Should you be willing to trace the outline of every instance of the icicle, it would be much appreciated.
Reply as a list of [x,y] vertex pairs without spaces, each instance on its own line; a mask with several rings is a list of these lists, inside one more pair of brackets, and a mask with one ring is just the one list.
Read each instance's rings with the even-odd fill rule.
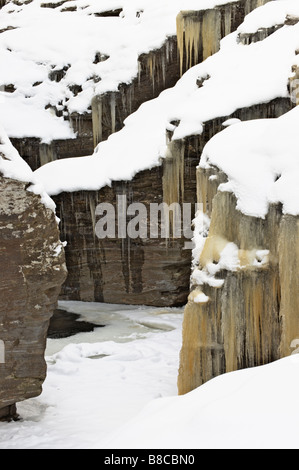
[[138,61],[138,85],[140,85],[141,77],[141,72],[142,66],[141,68],[141,63],[142,62]]
[[[170,206],[174,203],[180,204],[184,199],[184,145],[182,142],[174,141],[168,145],[168,154],[164,162],[163,177],[163,202]],[[164,221],[165,225],[169,223],[169,227],[172,229],[172,233],[174,236],[173,229],[174,225],[173,223],[176,219],[177,216],[176,211],[179,207],[175,205],[175,210],[173,214],[168,216],[170,220]]]
[[116,127],[116,104],[115,93],[111,93],[110,100],[111,121],[111,132],[114,133],[115,133]]
[[102,131],[103,133],[102,126],[102,98],[101,96],[97,96],[93,99],[92,104],[92,116],[93,132],[94,146],[95,148],[98,144],[98,143],[102,141]]
[[130,85],[128,96],[129,104],[128,108],[129,110],[129,114],[133,113],[132,112],[132,103],[134,96],[134,82],[131,87]]
[[93,232],[95,238],[95,227],[96,223],[95,212],[95,205],[94,200],[91,194],[89,194],[89,207],[91,216]]
[[180,12],[177,16],[176,20],[176,24],[177,44],[180,63],[180,74],[182,77],[183,73],[183,68],[184,48],[184,16],[182,12]]
[[166,62],[169,63],[170,55],[170,45],[168,40],[166,43],[165,50],[165,52]]
[[185,56],[186,70],[199,62],[199,54],[200,44],[202,36],[201,34],[202,22],[202,13],[190,11],[191,12],[181,12],[177,17],[177,36],[178,50],[180,61],[180,74],[183,75],[183,68],[184,58]]
[[163,85],[165,88],[166,84],[166,68],[165,57],[163,54],[161,61],[162,59],[161,69],[162,67],[162,73]]
[[289,88],[291,100],[297,107],[299,103],[299,67],[297,66],[293,66],[292,69],[293,75],[289,80]]
[[292,346],[299,338],[299,325],[298,316],[299,294],[299,242],[299,226],[298,217],[289,215],[285,215],[280,225],[279,243],[278,247],[280,280],[281,284],[281,310],[280,314],[282,322],[283,333],[280,348],[281,356],[283,357],[290,354]]
[[220,10],[216,9],[212,9],[204,12],[202,27],[202,32],[203,56],[203,60],[209,57],[218,51],[220,47],[221,31],[220,32],[221,20],[221,15]]
[[224,21],[224,35],[226,36],[232,32],[232,24],[231,26],[232,20],[232,6],[233,5],[229,4],[225,6]]
[[150,78],[152,82],[153,90],[154,92],[155,88],[155,83],[156,65],[156,58],[155,54],[151,53],[150,54],[147,60],[147,68],[149,71]]
[[39,148],[40,161],[40,165],[42,166],[57,159],[52,145],[42,144],[41,144]]

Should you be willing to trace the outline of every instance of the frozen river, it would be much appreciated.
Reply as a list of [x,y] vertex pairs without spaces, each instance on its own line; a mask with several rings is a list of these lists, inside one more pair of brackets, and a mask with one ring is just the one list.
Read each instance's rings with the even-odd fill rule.
[[133,418],[154,398],[177,395],[176,384],[181,343],[182,308],[160,308],[76,302],[59,302],[59,309],[80,314],[80,320],[99,325],[94,331],[60,339],[48,339],[46,353],[48,373],[41,396],[18,404],[18,412],[21,417],[21,421],[10,423],[0,423],[0,448],[82,448],[105,447],[105,440]]

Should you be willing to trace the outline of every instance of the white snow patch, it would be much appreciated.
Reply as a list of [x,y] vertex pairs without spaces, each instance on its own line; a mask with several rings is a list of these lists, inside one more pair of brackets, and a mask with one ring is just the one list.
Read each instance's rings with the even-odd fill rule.
[[263,28],[270,28],[277,25],[283,25],[287,16],[299,17],[299,5],[297,0],[278,0],[269,2],[264,5],[257,8],[248,14],[242,24],[238,29],[238,33],[243,33],[247,34],[254,33]]
[[225,374],[210,381],[193,391],[183,396],[157,399],[148,404],[142,412],[104,441],[98,441],[98,447],[109,449],[223,449],[298,449],[298,427],[299,411],[296,405],[299,382],[299,355],[294,355],[266,365]]
[[228,177],[228,182],[219,186],[219,190],[226,191],[231,191],[237,196],[237,209],[247,215],[264,218],[268,212],[269,204],[274,203],[282,203],[284,214],[299,215],[299,188],[297,183],[299,176],[299,142],[297,129],[299,125],[299,108],[297,107],[279,118],[248,121],[237,124],[224,130],[212,138],[205,146],[199,167],[207,168],[211,165],[215,166],[222,170]]

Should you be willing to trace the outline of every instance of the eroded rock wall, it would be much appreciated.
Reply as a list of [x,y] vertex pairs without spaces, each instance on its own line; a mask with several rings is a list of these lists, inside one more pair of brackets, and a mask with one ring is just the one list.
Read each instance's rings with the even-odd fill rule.
[[[160,234],[155,238],[150,238],[151,221],[150,216],[150,203],[159,204],[163,202],[166,181],[163,188],[163,166],[138,173],[132,181],[114,182],[111,188],[106,187],[99,191],[83,191],[71,193],[64,193],[54,198],[57,205],[57,215],[62,219],[61,230],[62,239],[67,241],[66,254],[68,277],[62,289],[62,299],[131,304],[141,304],[161,306],[183,305],[186,300],[189,284],[191,256],[190,250],[183,250],[185,238],[162,238]],[[123,239],[118,237],[118,199],[124,196],[128,206],[132,203],[143,203],[148,215],[143,222],[147,228],[147,237],[133,239],[126,234]],[[95,227],[100,218],[95,216],[95,209],[99,203],[111,204],[115,209],[116,230],[115,237],[99,239],[95,232]],[[132,217],[127,216],[125,230]],[[179,158],[181,153],[179,149],[175,158]],[[162,222],[159,214],[159,228]],[[176,189],[176,181],[173,185]]]
[[298,312],[299,298],[299,249],[298,245],[299,225],[298,217],[282,214],[281,205],[271,205],[268,213],[265,219],[247,216],[236,209],[236,198],[232,193],[217,191],[218,184],[226,180],[225,175],[215,169],[210,170],[198,169],[198,196],[206,214],[211,217],[211,225],[197,264],[201,273],[211,272],[211,267],[219,265],[221,251],[231,243],[235,246],[238,266],[223,267],[219,270],[215,269],[215,276],[194,281],[184,314],[183,333],[183,343],[181,351],[178,384],[179,393],[184,394],[216,376],[227,372],[268,363],[290,354],[298,346],[299,330]]
[[39,395],[46,375],[46,365],[44,357],[48,324],[56,306],[59,293],[66,274],[64,251],[60,241],[58,227],[54,213],[43,204],[40,197],[26,190],[28,184],[0,176],[0,337],[2,348],[0,367],[0,419],[15,415],[15,403]]
[[172,237],[167,241],[161,237],[160,230],[158,238],[150,238],[150,220],[145,221],[148,226],[148,238],[144,239],[137,238],[133,240],[127,236],[123,239],[113,238],[99,240],[95,233],[95,226],[98,220],[94,212],[99,203],[110,203],[117,209],[117,197],[125,194],[129,206],[131,202],[144,204],[149,216],[151,203],[189,203],[191,207],[191,219],[194,215],[196,195],[196,169],[199,157],[206,143],[223,128],[222,123],[231,116],[245,120],[249,119],[278,117],[288,111],[291,107],[290,99],[278,99],[270,102],[238,110],[232,115],[217,118],[206,123],[202,135],[189,137],[180,141],[170,142],[168,156],[159,167],[138,173],[131,181],[114,182],[110,188],[106,187],[98,191],[83,191],[71,193],[63,193],[54,197],[57,207],[57,214],[61,221],[61,236],[63,241],[67,241],[66,254],[68,277],[62,289],[62,299],[67,300],[102,301],[114,303],[139,304],[162,306],[183,305],[187,301],[190,285],[191,249],[183,249],[190,239]]
[[180,73],[181,75],[192,66],[201,62],[216,52],[220,49],[220,40],[237,29],[239,25],[243,22],[246,15],[256,8],[263,5],[270,0],[239,0],[239,1],[217,6],[213,9],[194,11],[182,11],[177,18],[177,37],[180,66]]

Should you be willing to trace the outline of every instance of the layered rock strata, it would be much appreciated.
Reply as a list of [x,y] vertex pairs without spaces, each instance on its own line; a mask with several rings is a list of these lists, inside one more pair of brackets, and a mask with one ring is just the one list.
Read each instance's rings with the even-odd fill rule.
[[[169,240],[161,238],[160,224],[158,230],[159,234],[158,238],[150,238],[150,204],[173,203],[189,203],[191,208],[191,220],[194,216],[196,188],[196,168],[198,164],[198,156],[211,137],[223,129],[222,123],[229,118],[238,118],[242,120],[255,119],[261,117],[268,118],[280,116],[290,109],[292,105],[289,99],[277,99],[270,102],[238,110],[232,115],[217,118],[206,123],[202,135],[189,137],[169,144],[168,156],[159,167],[140,172],[130,181],[113,182],[111,187],[106,187],[98,191],[81,191],[69,193],[65,192],[53,197],[57,206],[57,214],[61,221],[61,238],[67,242],[66,257],[68,276],[62,290],[61,298],[65,300],[101,301],[114,303],[141,304],[160,306],[183,305],[188,299],[191,259],[191,249],[184,249],[186,243],[190,243],[190,238],[171,236]],[[129,206],[131,202],[144,204],[147,210],[148,218],[146,222],[148,237],[143,239],[137,238],[133,240],[128,236],[118,240],[116,229],[116,237],[99,240],[94,231],[99,218],[95,216],[95,209],[99,203],[109,203],[114,206],[116,215],[118,197],[124,195]],[[127,217],[128,223],[132,217]]]
[[299,289],[299,221],[297,215],[288,213],[279,202],[270,204],[265,217],[246,215],[238,207],[238,202],[233,192],[219,189],[227,180],[227,175],[216,167],[198,168],[197,174],[198,202],[202,204],[204,214],[197,227],[203,236],[200,249],[194,252],[194,270],[192,278],[192,287],[184,313],[183,332],[183,343],[181,351],[178,384],[179,394],[185,394],[218,375],[240,369],[262,365],[277,360],[290,354],[297,348],[299,335],[298,297]]
[[0,274],[0,419],[8,419],[16,415],[16,403],[40,394],[46,374],[46,365],[44,357],[48,325],[56,305],[61,286],[66,276],[64,252],[59,236],[59,232],[54,212],[41,201],[41,196],[27,190],[30,184],[0,175],[0,235],[1,239],[0,254],[1,269]]

